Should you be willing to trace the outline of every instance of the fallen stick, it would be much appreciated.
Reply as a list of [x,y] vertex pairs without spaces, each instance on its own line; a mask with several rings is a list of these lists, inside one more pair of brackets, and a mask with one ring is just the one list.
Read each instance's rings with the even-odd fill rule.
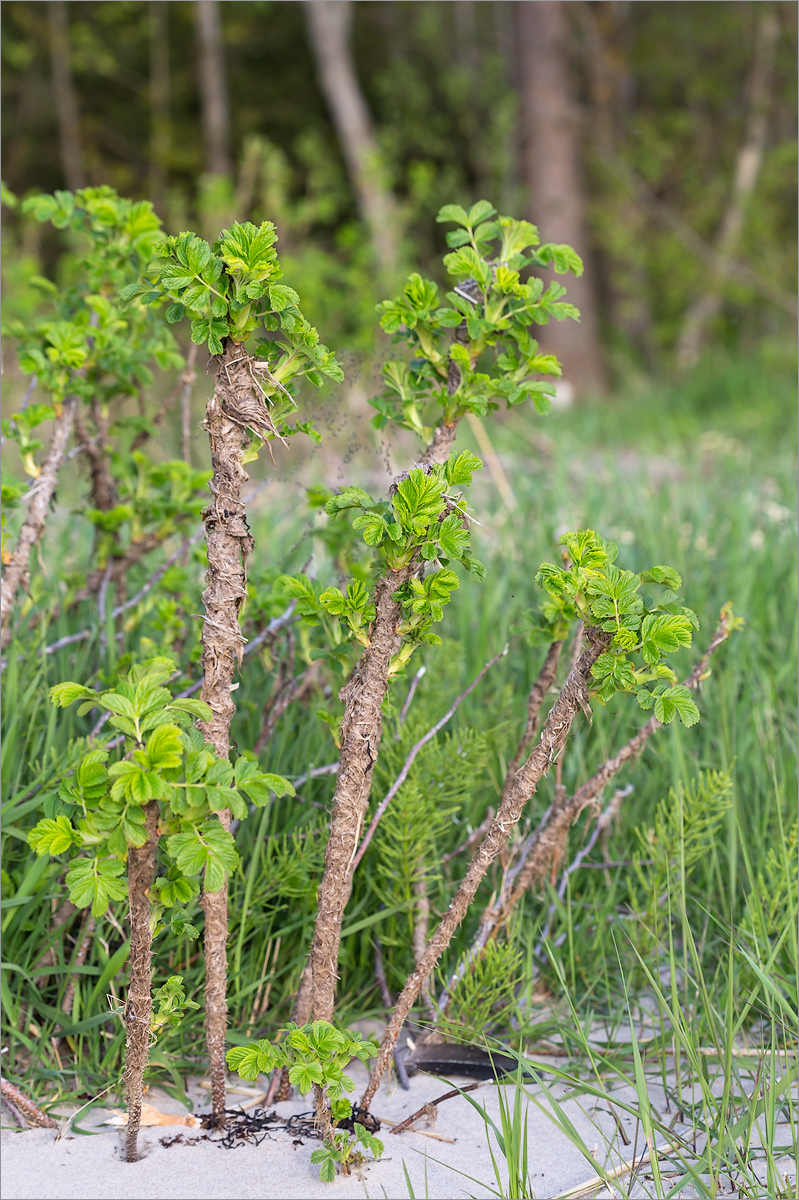
[[[456,1144],[457,1139],[444,1136],[432,1131],[420,1130],[412,1130],[414,1134],[431,1138],[451,1144]],[[385,1118],[378,1118],[381,1125],[385,1125],[389,1127],[393,1133],[398,1131],[393,1122]]]
[[488,1080],[474,1083],[461,1088],[455,1088],[448,1091],[434,1100],[427,1103],[391,1129],[392,1135],[400,1134],[409,1128],[417,1120],[429,1114],[431,1108],[435,1109],[441,1103],[446,1100],[488,1085]]

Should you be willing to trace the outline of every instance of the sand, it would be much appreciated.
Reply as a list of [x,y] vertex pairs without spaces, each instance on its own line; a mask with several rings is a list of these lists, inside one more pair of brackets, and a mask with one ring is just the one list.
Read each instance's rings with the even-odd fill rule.
[[[261,1145],[224,1149],[198,1131],[173,1126],[144,1129],[140,1136],[142,1160],[133,1165],[123,1161],[121,1131],[100,1124],[109,1114],[98,1108],[78,1118],[79,1128],[93,1131],[85,1135],[69,1129],[59,1140],[48,1130],[12,1131],[4,1127],[0,1196],[5,1200],[234,1200],[380,1198],[430,1197],[434,1198],[487,1197],[497,1194],[485,1122],[464,1096],[443,1102],[427,1132],[436,1132],[438,1139],[413,1131],[394,1136],[385,1124],[380,1135],[386,1146],[382,1160],[364,1165],[360,1175],[338,1176],[333,1184],[323,1184],[309,1156],[320,1143],[303,1137],[298,1145],[285,1133],[272,1133]],[[529,1169],[537,1198],[556,1197],[590,1180],[595,1172],[546,1113],[528,1100]],[[610,1155],[602,1135],[617,1139],[617,1126],[608,1104],[565,1097],[564,1111],[604,1167],[613,1168],[647,1149],[635,1117],[616,1111],[631,1143]],[[394,1084],[382,1088],[371,1107],[375,1116],[397,1122],[448,1089],[441,1081],[421,1074],[411,1079],[411,1090],[405,1093]],[[643,1166],[631,1186],[629,1178],[622,1189],[593,1188],[585,1194],[600,1197],[623,1194],[635,1197],[656,1195],[649,1166]],[[499,1124],[499,1090],[491,1083],[471,1094]],[[146,1098],[163,1112],[185,1112],[185,1107],[154,1087]],[[309,1104],[300,1099],[275,1106],[282,1118],[308,1109]],[[208,1109],[207,1095],[193,1085],[190,1091],[197,1112]],[[350,1069],[359,1090],[367,1077],[359,1063]],[[634,1102],[634,1094],[620,1090],[613,1098]],[[664,1099],[653,1086],[652,1104],[662,1106]],[[180,1134],[183,1140],[168,1147],[161,1143]],[[697,1194],[689,1188],[679,1194],[688,1197]],[[493,1152],[502,1164],[492,1133]],[[474,1081],[453,1079],[460,1087]],[[503,1088],[512,1101],[513,1087]]]

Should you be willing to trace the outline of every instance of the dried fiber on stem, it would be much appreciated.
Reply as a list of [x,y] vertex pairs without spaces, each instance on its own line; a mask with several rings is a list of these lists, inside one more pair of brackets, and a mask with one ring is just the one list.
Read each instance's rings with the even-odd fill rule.
[[463,880],[416,968],[409,976],[388,1026],[361,1105],[366,1109],[372,1100],[403,1024],[420,993],[423,982],[430,975],[463,918],[489,868],[507,841],[510,831],[518,821],[525,805],[565,744],[573,722],[579,711],[588,711],[588,691],[592,667],[610,643],[611,635],[592,628],[586,631],[588,644],[566,682],[546,721],[540,740],[527,760],[519,770],[511,793],[500,805],[497,815],[471,863]]
[[138,1158],[137,1142],[141,1119],[144,1072],[148,1061],[150,1038],[150,1021],[152,1009],[151,986],[151,958],[152,936],[150,924],[150,903],[146,895],[155,879],[159,809],[157,801],[150,801],[144,808],[147,839],[143,846],[130,848],[128,859],[128,882],[130,913],[129,987],[124,1013],[126,1029],[126,1059],[124,1075],[128,1117],[125,1144],[127,1162],[136,1162]]
[[[594,803],[604,788],[626,764],[635,761],[653,734],[664,726],[653,716],[634,736],[570,797],[565,794],[555,800],[546,823],[528,847],[524,861],[518,865],[511,894],[506,903],[503,918],[513,908],[527,889],[545,876],[548,871],[556,869],[570,827],[587,805]],[[730,636],[730,619],[724,615],[703,655],[683,682],[685,687],[696,688],[705,674],[711,654]]]
[[394,782],[376,809],[367,831],[353,859],[351,872],[353,875],[361,861],[386,810],[407,778],[410,769],[419,753],[444,727],[454,715],[463,700],[468,697],[490,668],[508,652],[506,647],[485,664],[473,681],[455,700],[442,718],[417,741],[409,752]]
[[[369,798],[373,768],[376,762],[382,731],[382,704],[388,687],[389,667],[400,641],[395,629],[401,618],[402,606],[396,598],[397,591],[407,583],[418,567],[412,562],[396,572],[389,572],[378,581],[375,593],[376,614],[370,639],[352,678],[339,693],[345,709],[341,732],[340,762],[323,875],[317,896],[318,912],[311,952],[311,1007],[316,1020],[332,1020],[334,1010],[341,925],[350,890],[351,869]],[[303,1024],[301,1015],[293,1018]]]

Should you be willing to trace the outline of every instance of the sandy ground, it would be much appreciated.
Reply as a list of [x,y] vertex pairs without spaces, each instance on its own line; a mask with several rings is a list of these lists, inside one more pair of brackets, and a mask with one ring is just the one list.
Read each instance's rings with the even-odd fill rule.
[[[410,1131],[394,1137],[386,1124],[379,1135],[386,1145],[382,1160],[365,1164],[360,1173],[324,1185],[309,1157],[319,1143],[304,1137],[298,1145],[287,1133],[272,1133],[258,1146],[243,1145],[230,1151],[199,1131],[173,1126],[144,1129],[140,1135],[141,1161],[133,1165],[123,1161],[120,1131],[101,1124],[109,1114],[98,1108],[78,1118],[79,1128],[93,1131],[91,1135],[69,1130],[58,1140],[46,1129],[14,1132],[4,1127],[0,1196],[5,1200],[230,1200],[382,1198],[432,1197],[441,1199],[497,1195],[485,1122],[463,1096],[444,1102],[426,1133]],[[528,1153],[532,1181],[537,1198],[557,1197],[590,1180],[595,1172],[546,1113],[528,1101]],[[646,1149],[636,1118],[616,1112],[631,1142],[618,1153],[609,1155],[603,1136],[617,1140],[616,1122],[608,1103],[592,1109],[590,1100],[564,1099],[564,1110],[604,1168],[613,1168]],[[405,1093],[394,1084],[381,1089],[371,1109],[376,1117],[397,1122],[448,1089],[438,1080],[420,1074],[411,1080],[411,1090]],[[587,1196],[655,1196],[650,1168],[643,1165],[636,1179],[611,1193],[606,1187],[589,1189]],[[499,1091],[492,1083],[471,1094],[499,1124]],[[163,1112],[185,1112],[183,1106],[155,1088],[146,1097]],[[309,1104],[300,1099],[275,1106],[282,1118],[308,1109]],[[194,1086],[190,1091],[197,1112],[208,1108],[207,1095]],[[366,1076],[359,1063],[351,1068],[359,1093]],[[653,1089],[651,1101],[657,1107],[664,1099]],[[183,1140],[168,1146],[162,1144],[179,1133]],[[618,1092],[615,1098],[633,1101],[635,1096]],[[686,1197],[697,1194],[691,1189],[679,1193]],[[502,1164],[492,1135],[493,1152]],[[461,1086],[473,1081],[453,1080]]]

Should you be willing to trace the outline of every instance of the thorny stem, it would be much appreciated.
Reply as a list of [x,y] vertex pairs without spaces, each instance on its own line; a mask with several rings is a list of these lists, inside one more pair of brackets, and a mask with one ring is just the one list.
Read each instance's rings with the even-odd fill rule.
[[[206,409],[205,426],[209,436],[213,474],[209,486],[214,499],[204,513],[208,555],[207,587],[203,595],[205,614],[202,637],[202,699],[211,707],[211,719],[199,727],[220,758],[230,757],[230,728],[235,709],[232,694],[245,640],[240,631],[239,617],[247,592],[246,561],[254,546],[240,493],[248,478],[241,461],[248,441],[247,427],[258,429],[263,425],[264,406],[254,395],[247,365],[249,356],[242,357],[241,348],[228,339],[223,354],[217,357],[214,391]],[[205,916],[204,950],[206,966],[206,1031],[214,1120],[222,1121],[225,1107],[225,1047],[227,1016],[226,987],[227,965],[226,939],[228,930],[227,883],[218,892],[205,891],[201,900]],[[217,814],[222,827],[229,831],[232,813],[227,809]]]
[[129,987],[124,1013],[126,1028],[126,1060],[124,1074],[128,1118],[125,1146],[127,1162],[138,1162],[137,1140],[141,1121],[144,1072],[148,1061],[152,1004],[151,991],[151,949],[150,904],[146,894],[155,879],[159,807],[157,801],[150,801],[144,808],[147,839],[142,847],[131,847],[128,858],[128,881],[130,913]]
[[529,694],[527,723],[515,755],[508,766],[503,791],[503,801],[509,794],[514,784],[519,765],[539,729],[540,723],[540,710],[547,693],[554,682],[563,642],[556,641],[550,644],[545,661]]
[[16,546],[3,572],[0,588],[0,648],[5,649],[10,641],[12,633],[11,621],[16,595],[21,585],[25,585],[28,578],[30,554],[42,535],[55,491],[57,477],[73,426],[78,401],[75,396],[69,396],[64,401],[59,415],[56,419],[47,457],[38,479],[31,484],[28,494],[30,498],[27,516],[20,531]]
[[420,993],[423,982],[430,975],[466,913],[486,873],[506,843],[511,830],[518,822],[525,805],[565,744],[575,718],[580,710],[589,712],[588,695],[591,668],[610,643],[611,636],[595,628],[586,631],[588,645],[567,680],[545,723],[539,742],[518,772],[511,792],[501,803],[496,817],[474,856],[463,880],[416,968],[409,976],[386,1029],[380,1051],[361,1103],[362,1108],[369,1107],[403,1024]]
[[[557,867],[569,828],[588,804],[594,803],[604,788],[627,763],[635,761],[652,735],[664,726],[653,716],[620,750],[617,754],[606,761],[593,776],[580,786],[570,798],[565,795],[555,800],[546,825],[529,845],[524,863],[518,864],[513,889],[502,916],[515,906],[529,887],[544,876],[549,868]],[[711,654],[730,636],[728,617],[723,616],[705,652],[683,682],[684,686],[695,689],[705,674]]]
[[[533,882],[557,865],[570,827],[587,805],[593,803],[622,767],[637,758],[650,738],[663,725],[653,717],[634,736],[569,798],[563,792],[543,814],[536,829],[522,845],[515,865],[506,872],[498,899],[484,913],[471,947],[464,957],[449,986],[449,992],[465,972],[467,965],[475,960]],[[696,688],[705,676],[710,658],[714,652],[730,635],[729,617],[723,616],[705,652],[684,681],[685,686]]]
[[[418,552],[409,563],[395,571],[388,569],[377,582],[374,597],[376,614],[370,630],[370,641],[349,681],[338,694],[346,706],[341,729],[340,761],[323,874],[317,894],[318,909],[309,961],[311,977],[310,996],[302,996],[306,1007],[300,1008],[301,988],[291,1017],[300,1025],[307,1023],[312,1011],[315,1020],[333,1020],[342,917],[351,891],[352,869],[369,800],[373,768],[377,760],[382,731],[382,704],[387,692],[390,662],[402,641],[396,631],[403,609],[395,596],[420,568]],[[457,419],[438,426],[422,460],[426,465],[446,462],[457,432]],[[447,383],[448,394],[453,396],[461,383],[461,372],[451,360]],[[469,343],[465,319],[453,334],[456,342]]]
[[486,663],[468,687],[458,696],[444,715],[410,750],[394,782],[378,806],[367,831],[353,859],[351,873],[354,874],[368,847],[379,823],[387,808],[405,781],[412,765],[420,751],[435,737],[454,715],[463,700],[468,697],[490,668],[507,653],[507,645],[502,650]]
[[43,1111],[18,1088],[3,1077],[0,1081],[0,1091],[2,1098],[14,1111],[19,1113],[28,1122],[43,1127],[53,1129],[58,1129],[57,1122]]

